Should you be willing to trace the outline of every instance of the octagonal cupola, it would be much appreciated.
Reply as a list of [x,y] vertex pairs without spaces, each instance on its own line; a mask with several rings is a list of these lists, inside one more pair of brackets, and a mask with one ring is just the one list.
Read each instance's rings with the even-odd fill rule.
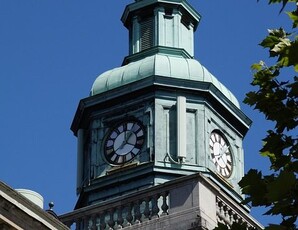
[[[137,0],[126,7],[121,19],[124,24],[128,29],[130,38],[129,51],[129,56],[134,55],[146,50],[158,47],[165,47],[184,50],[187,56],[191,59],[194,55],[194,33],[200,20],[200,15],[184,0]],[[125,62],[129,62],[128,58]]]
[[92,86],[90,96],[81,100],[71,128],[78,139],[77,193],[81,195],[75,208],[83,207],[164,183],[180,177],[200,172],[219,184],[223,190],[239,198],[240,189],[238,183],[244,172],[242,141],[251,123],[250,119],[244,115],[235,96],[213,75],[198,61],[194,59],[194,35],[201,17],[185,0],[136,0],[125,8],[121,19],[129,32],[129,52],[122,65],[104,72],[97,77]]

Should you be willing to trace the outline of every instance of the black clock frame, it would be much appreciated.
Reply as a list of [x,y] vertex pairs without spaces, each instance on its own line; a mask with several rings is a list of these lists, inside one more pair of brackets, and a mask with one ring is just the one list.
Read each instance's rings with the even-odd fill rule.
[[[130,162],[135,159],[135,158],[141,151],[145,142],[145,129],[143,125],[140,120],[134,119],[130,119],[128,120],[123,120],[115,124],[107,133],[104,141],[103,148],[104,155],[106,160],[109,164],[119,166]],[[134,134],[136,139],[133,148],[125,154],[117,154],[118,149],[114,149],[116,140],[120,135],[124,135],[128,132],[132,132],[130,135]]]

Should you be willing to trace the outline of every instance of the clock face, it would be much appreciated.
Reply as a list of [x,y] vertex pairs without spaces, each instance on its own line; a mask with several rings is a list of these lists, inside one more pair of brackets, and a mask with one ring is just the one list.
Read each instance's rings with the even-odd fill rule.
[[227,178],[231,176],[233,164],[232,156],[229,145],[223,136],[217,132],[212,132],[210,137],[209,144],[210,151],[212,160],[215,165],[217,170],[222,176]]
[[139,154],[141,150],[144,143],[145,137],[144,129],[141,123],[137,121],[126,121],[117,125],[110,130],[105,141],[104,146],[104,153],[107,161],[114,165],[121,165],[132,160],[135,156]]

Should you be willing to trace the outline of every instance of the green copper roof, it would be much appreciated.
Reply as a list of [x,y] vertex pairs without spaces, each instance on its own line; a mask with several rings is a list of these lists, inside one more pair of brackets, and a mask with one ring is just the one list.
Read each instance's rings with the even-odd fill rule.
[[139,9],[145,8],[151,5],[158,4],[175,4],[180,6],[184,8],[187,12],[189,16],[193,18],[195,23],[194,27],[196,28],[200,20],[201,16],[187,1],[188,0],[136,0],[135,3],[130,3],[132,4],[127,5],[121,18],[122,21],[125,25],[127,21],[127,20],[131,15],[134,12],[138,12]]
[[121,67],[115,68],[104,73],[98,76],[93,85],[91,91],[91,96],[102,93],[144,78],[152,76],[161,76],[182,79],[192,80],[202,82],[210,82],[230,100],[236,107],[240,108],[239,102],[233,94],[222,84],[202,65],[197,60],[178,56],[174,56],[162,53],[158,53],[136,61],[135,61]]

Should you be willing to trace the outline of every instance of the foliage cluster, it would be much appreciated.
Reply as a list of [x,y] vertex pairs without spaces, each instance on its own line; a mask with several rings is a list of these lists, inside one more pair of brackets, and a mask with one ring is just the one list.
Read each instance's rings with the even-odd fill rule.
[[[249,204],[254,207],[260,206],[266,207],[267,211],[264,215],[275,215],[280,221],[280,223],[271,224],[264,229],[269,230],[297,230],[298,204],[298,138],[297,134],[298,116],[298,79],[297,75],[298,69],[298,37],[295,30],[298,28],[298,0],[269,0],[269,4],[281,4],[281,12],[289,8],[293,10],[287,13],[292,24],[292,33],[287,32],[282,28],[268,30],[268,35],[259,45],[269,50],[269,57],[274,59],[274,64],[268,67],[264,61],[252,65],[254,76],[251,84],[258,89],[247,94],[244,102],[265,115],[266,119],[274,122],[274,128],[267,131],[267,136],[263,139],[264,143],[260,151],[261,155],[269,158],[271,163],[270,171],[271,175],[265,175],[260,171],[253,169],[249,170],[248,172],[239,183],[243,192],[246,196],[244,203]],[[246,229],[244,225],[235,223],[230,229]],[[227,226],[220,225],[217,229],[228,229]]]

